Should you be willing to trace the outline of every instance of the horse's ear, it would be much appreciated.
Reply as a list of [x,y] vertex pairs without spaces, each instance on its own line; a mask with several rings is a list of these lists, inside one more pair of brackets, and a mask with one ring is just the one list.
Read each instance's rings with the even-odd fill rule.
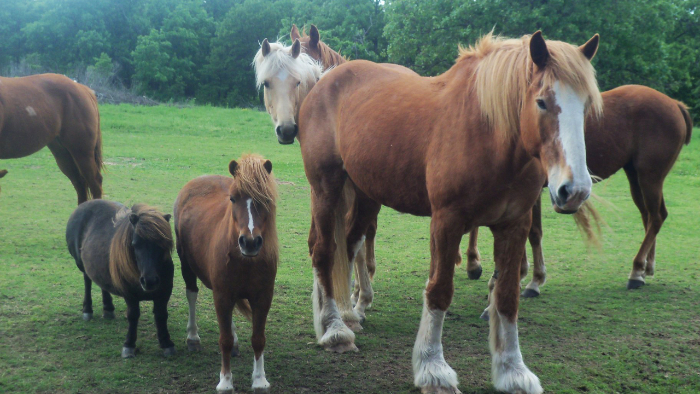
[[295,24],[293,24],[291,29],[290,36],[291,40],[293,41],[301,38],[301,36],[297,27]]
[[531,58],[536,65],[540,68],[544,68],[549,58],[549,52],[546,45],[545,41],[540,30],[539,30],[531,36],[530,43],[530,52]]
[[309,36],[310,37],[309,44],[310,46],[315,47],[317,46],[320,40],[320,35],[318,30],[316,26],[312,24],[310,29]]
[[267,174],[271,173],[272,169],[272,164],[270,160],[266,160],[263,165],[266,170],[269,173]]
[[264,39],[264,40],[261,47],[263,56],[267,56],[269,54],[271,50],[270,45],[267,39]]
[[169,222],[170,222],[171,216],[172,218],[171,214],[164,214],[163,216],[166,221]]
[[230,160],[232,161],[229,164],[229,171],[232,176],[235,176],[236,171],[238,167],[238,163],[234,160]]
[[596,33],[593,37],[580,47],[579,48],[586,58],[590,60],[594,57],[597,51],[599,44],[599,34]]
[[137,214],[131,213],[129,217],[131,224],[135,226],[138,222],[139,221],[139,217]]
[[293,44],[292,47],[291,52],[291,56],[296,59],[299,55],[301,52],[301,45],[299,39],[296,39]]
[[0,170],[0,178],[4,177],[8,172],[7,170]]

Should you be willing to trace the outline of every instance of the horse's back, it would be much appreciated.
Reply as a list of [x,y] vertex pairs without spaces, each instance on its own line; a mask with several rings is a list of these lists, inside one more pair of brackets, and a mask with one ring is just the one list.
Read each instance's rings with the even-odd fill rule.
[[109,247],[114,231],[114,220],[116,213],[125,207],[119,203],[98,199],[83,202],[71,215],[66,226],[66,240],[69,251],[79,268],[84,271],[86,265],[101,267],[107,267],[109,258]]
[[66,130],[75,130],[83,132],[76,136],[76,140],[88,138],[84,133],[96,133],[99,121],[96,100],[92,91],[87,87],[77,83],[67,77],[56,74],[41,74],[19,78],[0,78],[0,158],[16,158],[29,155],[39,150],[60,136],[67,140],[74,136],[61,133]]

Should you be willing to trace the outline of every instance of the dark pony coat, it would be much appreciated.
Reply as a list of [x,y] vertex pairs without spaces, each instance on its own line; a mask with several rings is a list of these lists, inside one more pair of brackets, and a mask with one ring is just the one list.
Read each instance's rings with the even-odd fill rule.
[[31,155],[46,146],[51,150],[61,171],[70,179],[77,193],[79,204],[91,198],[102,198],[102,140],[97,100],[92,90],[62,75],[52,74],[42,74],[18,78],[8,78],[0,77],[0,159],[11,159]]
[[111,294],[122,296],[126,300],[129,329],[122,353],[122,357],[132,357],[135,353],[135,345],[138,321],[140,314],[139,301],[150,300],[154,301],[154,315],[158,332],[158,340],[166,355],[174,354],[174,346],[167,329],[167,305],[172,291],[174,269],[171,257],[173,238],[169,223],[170,215],[164,215],[156,209],[143,204],[136,204],[130,209],[118,203],[104,200],[92,200],[80,205],[71,216],[67,224],[66,239],[69,251],[84,277],[85,291],[83,306],[83,316],[86,321],[92,318],[91,286],[93,281],[102,289],[104,318],[114,318],[114,309]]

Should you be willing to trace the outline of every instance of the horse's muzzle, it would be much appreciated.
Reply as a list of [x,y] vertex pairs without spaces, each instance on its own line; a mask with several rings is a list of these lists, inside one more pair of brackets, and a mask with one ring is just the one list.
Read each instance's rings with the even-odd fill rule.
[[249,238],[242,235],[239,237],[238,242],[242,255],[249,257],[253,257],[257,256],[263,244],[263,240],[262,236],[257,236],[253,238]]
[[151,292],[156,290],[158,289],[160,284],[160,280],[159,276],[155,275],[157,276],[151,276],[147,277],[143,276],[140,277],[140,283],[143,290],[147,292]]
[[294,140],[298,133],[298,126],[295,124],[287,124],[281,125],[276,127],[276,133],[278,138],[278,142],[284,145],[293,144]]

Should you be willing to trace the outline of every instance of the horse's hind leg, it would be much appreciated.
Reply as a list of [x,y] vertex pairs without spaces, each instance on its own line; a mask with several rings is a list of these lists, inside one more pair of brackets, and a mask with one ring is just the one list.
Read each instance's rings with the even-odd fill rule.
[[[647,256],[647,262],[645,270],[646,276],[650,277],[654,276],[655,270],[655,257],[656,241],[655,239]],[[660,213],[663,220],[667,218],[668,214],[663,197],[662,196],[661,202]]]
[[60,170],[71,182],[77,194],[78,200],[78,204],[87,201],[88,197],[86,183],[70,153],[57,139],[48,145],[48,146],[54,157]]
[[92,301],[91,292],[92,281],[87,274],[83,273],[84,277],[84,290],[83,313],[83,320],[88,321],[92,319],[93,315]]
[[535,297],[540,296],[540,286],[544,285],[546,278],[546,270],[541,242],[543,235],[541,217],[541,197],[539,197],[532,210],[532,223],[528,237],[532,249],[534,270],[532,278],[521,295],[526,298]]
[[167,324],[168,315],[167,306],[170,296],[170,291],[168,293],[154,300],[153,313],[156,326],[159,344],[164,353],[164,356],[168,357],[175,354],[175,348],[168,331]]
[[348,247],[349,259],[354,262],[357,279],[359,286],[359,292],[354,310],[360,317],[360,324],[366,319],[365,309],[372,304],[374,293],[371,284],[371,280],[367,265],[367,253],[366,236],[370,228],[374,225],[376,235],[376,224],[377,218],[381,205],[364,196],[360,191],[357,191],[354,204],[350,212],[349,227],[347,242]]
[[[255,393],[265,393],[269,391],[270,385],[266,378],[264,367],[264,350],[266,341],[265,332],[266,319],[271,305],[271,297],[263,297],[251,303],[252,315],[252,334],[251,341],[254,352],[254,367],[252,377],[252,388]],[[271,295],[273,291],[270,289],[269,294]]]
[[115,310],[113,303],[112,297],[110,293],[102,289],[103,311],[103,318],[106,319],[111,320],[115,318],[114,310]]
[[190,267],[190,266],[181,250],[178,236],[178,244],[177,249],[181,262],[181,271],[186,287],[186,293],[189,309],[187,328],[187,336],[186,343],[189,351],[198,351],[202,350],[201,344],[201,340],[198,334],[198,327],[196,321],[196,303],[198,295],[197,277]]
[[140,316],[140,308],[139,301],[124,298],[127,306],[128,331],[121,354],[122,358],[131,358],[136,356],[136,345],[138,321]]
[[482,268],[480,258],[480,254],[478,250],[477,244],[478,236],[478,227],[476,227],[469,233],[469,243],[467,251],[467,270],[468,278],[472,280],[478,280],[481,276],[482,272]]

